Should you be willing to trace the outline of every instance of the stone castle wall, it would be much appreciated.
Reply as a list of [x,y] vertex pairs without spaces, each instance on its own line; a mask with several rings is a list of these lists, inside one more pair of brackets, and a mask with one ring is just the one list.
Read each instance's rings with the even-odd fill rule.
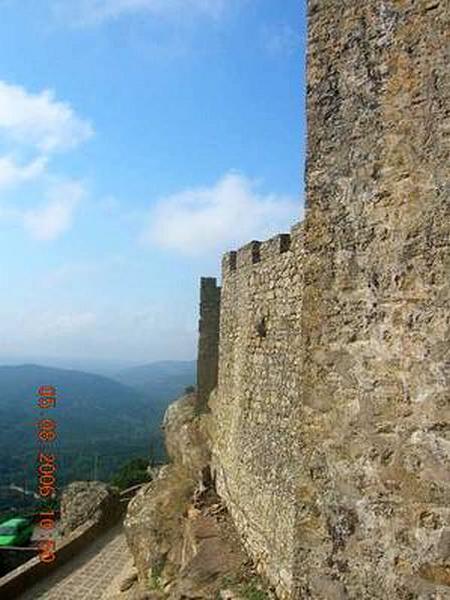
[[213,462],[219,488],[249,550],[282,598],[427,600],[450,597],[450,182],[450,68],[450,4],[435,0],[366,0],[309,0],[307,209],[303,227],[295,226],[290,237],[278,237],[262,244],[254,242],[224,257],[217,389],[210,400],[215,426]]
[[295,478],[297,442],[296,429],[293,419],[293,409],[299,402],[300,380],[300,354],[299,343],[302,264],[302,230],[296,226],[290,235],[281,235],[262,243],[252,242],[237,252],[227,254],[223,259],[218,393],[210,402],[216,425],[213,461],[218,491],[226,502],[250,552],[264,566],[264,570],[280,590],[291,590],[295,524]]
[[296,535],[299,596],[386,599],[448,597],[450,590],[450,214],[450,37],[450,3],[442,1],[413,0],[349,2],[328,0],[309,1],[307,212],[305,223],[305,273],[302,325],[304,352],[301,399],[303,412],[301,438],[306,447],[298,480],[299,510]]

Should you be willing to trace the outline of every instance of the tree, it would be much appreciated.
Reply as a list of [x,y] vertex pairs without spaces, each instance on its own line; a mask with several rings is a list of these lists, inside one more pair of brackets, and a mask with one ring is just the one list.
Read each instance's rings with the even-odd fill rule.
[[149,460],[144,458],[133,458],[122,465],[111,480],[111,484],[123,490],[138,484],[148,482],[151,478],[147,470],[149,464]]

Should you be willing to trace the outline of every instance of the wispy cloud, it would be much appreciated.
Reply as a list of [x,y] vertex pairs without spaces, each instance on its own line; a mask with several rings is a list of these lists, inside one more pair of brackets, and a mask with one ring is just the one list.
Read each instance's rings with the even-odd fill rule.
[[[69,338],[86,335],[94,325],[97,319],[96,313],[89,311],[65,310],[55,311],[42,309],[38,311],[25,310],[17,316],[20,321],[22,331],[26,334],[26,339],[36,342],[42,341],[51,334],[53,338],[58,337],[69,337]],[[11,330],[11,335],[14,340],[15,336]],[[5,322],[4,328],[9,327]]]
[[0,157],[0,190],[8,188],[37,178],[43,174],[46,168],[48,161],[47,157],[43,156],[40,156],[24,164],[17,161],[11,156]]
[[[41,331],[47,332],[51,330],[53,334],[64,336],[82,333],[91,329],[97,320],[95,313],[87,311],[85,312],[77,312],[55,315],[49,315],[50,319],[45,319],[41,325]],[[50,328],[48,327],[49,323],[52,324]]]
[[109,306],[107,311],[103,308],[82,306],[77,308],[72,305],[48,307],[48,302],[36,298],[36,303],[25,308],[16,307],[9,309],[0,308],[0,334],[3,341],[2,354],[24,354],[24,339],[31,354],[33,350],[41,356],[52,356],[57,352],[60,357],[86,356],[93,355],[121,359],[126,356],[131,360],[158,360],[165,356],[177,359],[190,359],[195,353],[196,320],[186,306],[175,312],[169,304],[148,306],[146,311],[130,308]]
[[93,127],[87,120],[83,119],[76,114],[70,104],[56,100],[53,91],[47,90],[34,94],[29,92],[20,86],[0,81],[0,135],[8,142],[27,147],[32,147],[44,154],[71,149],[83,142],[93,135]]
[[[1,213],[2,219],[10,220],[21,223],[29,235],[36,240],[45,241],[56,239],[70,228],[79,202],[86,194],[85,186],[81,182],[65,177],[56,177],[47,171],[53,154],[72,150],[88,139],[93,135],[93,126],[89,121],[78,116],[69,103],[57,100],[53,91],[49,90],[33,93],[20,86],[0,81],[0,142],[6,153],[0,157],[0,193],[32,181],[33,186],[27,190],[26,198],[36,196],[36,204],[27,208],[3,201]],[[44,190],[44,199],[39,200],[39,196]]]
[[45,291],[49,289],[67,286],[72,282],[78,280],[91,280],[95,278],[97,282],[105,276],[113,272],[115,275],[119,272],[129,270],[129,265],[125,256],[118,254],[112,255],[108,254],[106,257],[94,258],[88,261],[68,262],[64,263],[57,267],[49,270],[46,274],[39,274],[39,278],[33,284],[37,290],[38,286]]
[[67,181],[58,184],[49,191],[47,202],[35,208],[19,213],[23,222],[24,227],[27,231],[34,239],[42,241],[48,241],[56,239],[69,229],[72,224],[76,208],[82,199],[87,193],[82,183],[75,181]]
[[203,16],[217,18],[221,15],[226,7],[233,0],[56,0],[53,5],[55,10],[59,15],[70,19],[74,24],[84,26],[94,25],[129,14],[146,12],[157,17],[177,17],[181,15],[188,16]]
[[185,190],[160,200],[151,212],[148,226],[142,235],[142,241],[167,249],[190,255],[199,255],[213,251],[221,251],[238,246],[252,239],[259,238],[263,239],[286,229],[298,218],[298,201],[288,197],[273,194],[265,195],[258,193],[256,182],[239,173],[231,172],[223,177],[212,186]]

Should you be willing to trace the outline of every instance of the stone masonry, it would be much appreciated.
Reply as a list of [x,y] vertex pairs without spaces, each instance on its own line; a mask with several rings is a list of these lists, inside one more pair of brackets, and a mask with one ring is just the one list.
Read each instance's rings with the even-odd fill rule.
[[297,260],[302,252],[302,229],[297,226],[290,236],[286,234],[262,243],[253,242],[236,253],[227,254],[223,259],[220,337],[220,363],[217,393],[210,402],[216,427],[214,438],[213,463],[219,494],[224,498],[245,543],[259,563],[264,563],[266,575],[281,589],[290,589],[292,585],[292,553],[295,524],[296,447],[297,441],[291,410],[299,405],[300,375],[300,316],[302,261]]
[[197,374],[197,394],[198,400],[201,406],[205,407],[207,403],[210,392],[216,387],[217,382],[219,340],[220,293],[220,287],[217,287],[215,278],[201,278],[200,295],[200,311]]
[[441,598],[450,593],[450,371],[450,190],[449,186],[450,144],[450,4],[446,1],[415,0],[344,2],[313,0],[309,2],[307,212],[305,223],[305,275],[301,333],[305,350],[302,373],[302,424],[300,438],[307,449],[302,455],[298,484],[298,506],[295,573],[299,583],[299,596],[340,597],[376,599]]
[[[437,600],[450,598],[450,54],[450,3],[446,0],[309,0],[307,208],[304,224],[266,242],[255,241],[223,258],[217,386],[209,401],[214,421],[213,466],[218,488],[249,551],[281,598],[337,600]],[[203,347],[199,355],[199,372],[211,368],[211,384],[217,374],[214,352],[210,357]]]

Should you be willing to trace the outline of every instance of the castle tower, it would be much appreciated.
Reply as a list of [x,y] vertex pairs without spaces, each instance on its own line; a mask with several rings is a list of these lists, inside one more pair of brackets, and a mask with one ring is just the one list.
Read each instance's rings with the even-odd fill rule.
[[441,597],[433,594],[448,593],[450,582],[450,447],[449,443],[450,415],[450,178],[450,3],[444,0],[309,0],[307,209],[305,221],[305,252],[302,318],[303,361],[301,394],[303,459],[299,474],[295,572],[298,598],[360,598],[383,599]]
[[197,373],[197,390],[199,406],[203,408],[207,405],[209,394],[216,387],[218,372],[219,330],[220,306],[220,287],[217,286],[215,278],[201,278],[200,291],[200,310]]

